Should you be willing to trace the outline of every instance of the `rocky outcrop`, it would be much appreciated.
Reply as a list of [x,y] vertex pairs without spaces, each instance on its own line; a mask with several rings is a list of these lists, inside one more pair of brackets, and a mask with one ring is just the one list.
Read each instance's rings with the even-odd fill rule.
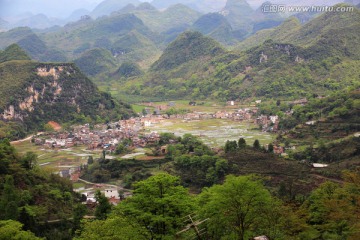
[[6,109],[5,109],[2,115],[2,118],[5,120],[11,120],[16,119],[23,120],[23,115],[20,114],[15,111],[15,107],[12,105],[11,105]]
[[259,59],[260,63],[265,62],[269,61],[268,60],[268,56],[266,55],[262,52],[260,56],[260,61]]

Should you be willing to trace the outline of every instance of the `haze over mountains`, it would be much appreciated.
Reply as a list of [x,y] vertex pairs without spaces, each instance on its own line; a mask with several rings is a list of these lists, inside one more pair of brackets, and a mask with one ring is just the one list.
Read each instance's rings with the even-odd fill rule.
[[[129,4],[136,6],[143,2],[149,2],[159,10],[163,10],[173,5],[179,4],[183,4],[201,13],[218,12],[223,10],[227,3],[226,0],[156,0],[149,1],[139,0],[86,0],[82,1],[78,0],[73,1],[69,0],[60,1],[53,1],[39,0],[35,2],[30,0],[21,1],[19,0],[2,0],[0,3],[0,30],[8,29],[21,26],[27,26],[33,28],[43,29],[58,25],[62,26],[69,22],[78,20],[82,16],[88,14],[94,18],[110,14],[121,9]],[[341,2],[346,2],[356,5],[360,3],[360,0],[335,0],[329,1],[321,0],[316,2],[316,6],[331,5]],[[293,0],[278,0],[271,2],[292,5],[314,5],[314,1],[309,0],[299,3]],[[252,10],[256,10],[264,1],[254,0],[249,0],[248,3]]]
[[[98,85],[115,84],[118,91],[125,95],[164,96],[171,98],[188,98],[192,97],[203,98],[210,96],[223,99],[232,99],[276,95],[304,97],[306,91],[299,91],[294,95],[293,90],[299,90],[299,86],[283,83],[281,94],[274,89],[268,90],[268,85],[284,71],[293,71],[299,67],[293,62],[310,64],[314,61],[329,61],[328,73],[320,73],[312,68],[309,73],[312,79],[300,85],[302,89],[325,93],[331,89],[335,76],[335,69],[341,66],[345,69],[357,66],[359,54],[357,46],[359,27],[359,10],[347,13],[328,13],[313,15],[306,21],[298,16],[286,18],[280,14],[266,14],[261,11],[261,6],[254,10],[246,0],[228,0],[221,11],[204,14],[189,6],[189,1],[159,10],[166,3],[154,0],[154,5],[144,2],[106,0],[97,5],[94,10],[80,20],[69,23],[64,26],[41,31],[28,28],[16,28],[0,34],[0,50],[16,42],[32,59],[42,62],[73,62]],[[329,82],[327,86],[312,87],[320,80]],[[102,14],[123,6],[109,15],[96,18]],[[353,83],[349,80],[338,84],[340,88]],[[334,61],[335,56],[346,61]],[[249,72],[251,68],[258,70]]]

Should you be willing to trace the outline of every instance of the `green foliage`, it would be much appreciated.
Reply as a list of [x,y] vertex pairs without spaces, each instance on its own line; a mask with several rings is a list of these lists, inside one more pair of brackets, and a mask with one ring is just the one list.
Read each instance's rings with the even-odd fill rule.
[[220,42],[225,44],[230,45],[234,44],[236,41],[235,37],[233,35],[231,26],[224,16],[218,13],[209,13],[202,16],[194,23],[192,27],[193,29],[211,37]]
[[151,160],[147,161],[129,160],[108,160],[100,159],[86,169],[82,177],[87,180],[92,182],[101,183],[107,182],[110,180],[116,180],[120,179],[124,181],[125,188],[130,188],[133,182],[143,180],[151,176],[151,171],[153,168],[157,168],[170,160]]
[[143,227],[132,221],[128,218],[124,216],[119,216],[113,214],[108,217],[105,221],[98,220],[90,221],[82,221],[83,226],[80,232],[80,236],[73,238],[76,240],[96,240],[100,239],[109,240],[130,240],[134,239],[143,240],[149,239],[149,235]]
[[227,160],[214,156],[202,155],[204,156],[191,156],[183,155],[175,158],[174,163],[175,170],[177,175],[180,176],[182,181],[185,186],[189,186],[196,187],[200,188],[206,186],[210,186],[222,180],[226,173],[228,169],[228,164]]
[[189,110],[187,109],[183,109],[171,108],[167,110],[165,111],[167,112],[165,112],[168,116],[181,114],[185,114],[189,112]]
[[246,140],[244,138],[240,138],[238,142],[238,145],[239,149],[244,149],[246,146]]
[[173,236],[179,227],[182,226],[182,217],[190,213],[194,210],[194,203],[185,188],[180,185],[180,179],[176,177],[166,174],[159,174],[149,178],[146,180],[136,183],[133,197],[126,199],[123,203],[118,206],[120,211],[128,217],[136,221],[140,225],[147,229],[152,238],[159,239],[163,238],[166,236]]
[[13,240],[17,239],[36,240],[40,240],[41,238],[36,237],[32,232],[28,231],[23,231],[22,228],[22,224],[16,221],[10,220],[6,220],[8,221],[0,221],[0,239],[3,240]]
[[118,70],[114,73],[120,76],[126,77],[127,78],[142,75],[142,72],[140,68],[136,63],[129,62],[126,62],[122,63]]
[[194,154],[198,156],[206,155],[210,155],[210,156],[214,154],[208,146],[204,144],[201,140],[194,136],[190,134],[184,134],[184,135],[180,140],[179,138],[180,142],[179,144],[171,145],[168,146],[168,156],[170,156],[172,160],[173,159],[178,156],[180,156],[184,154]]
[[[127,118],[133,113],[129,105],[114,100],[109,94],[100,92],[94,84],[80,72],[78,68],[73,64],[50,64],[37,63],[26,61],[11,61],[0,64],[0,76],[2,80],[0,83],[0,109],[4,110],[9,108],[10,104],[14,107],[14,111],[22,118],[22,122],[18,123],[14,120],[2,127],[2,122],[0,122],[0,135],[10,136],[14,135],[12,128],[22,130],[17,134],[21,135],[27,131],[40,130],[49,121],[55,121],[61,123],[69,122],[76,123],[83,123],[90,120],[95,122],[102,118],[106,118],[109,120]],[[57,87],[53,86],[54,77],[51,76],[43,77],[36,73],[40,68],[51,69],[58,72],[59,78],[56,82]],[[31,97],[35,98],[34,91],[40,93],[37,100],[32,102],[33,110],[25,109],[20,108],[21,103]],[[33,89],[33,92],[28,89]],[[9,131],[8,127],[11,127]]]
[[198,32],[186,32],[182,34],[164,50],[164,52],[160,59],[153,64],[152,69],[154,71],[164,70],[168,70],[173,68],[184,63],[204,57],[208,56],[211,57],[215,56],[224,52],[218,43],[210,38],[204,36]]
[[253,144],[253,147],[256,149],[260,149],[261,148],[259,140],[256,139]]
[[123,154],[127,152],[128,151],[126,147],[122,144],[119,144],[116,149],[116,154]]
[[97,204],[95,211],[95,215],[96,219],[100,220],[104,220],[108,217],[107,216],[111,211],[111,205],[105,195],[100,192],[100,190],[97,190],[96,194],[95,192],[95,197]]
[[5,177],[5,181],[3,185],[3,193],[1,194],[0,209],[2,209],[0,216],[0,219],[11,219],[15,220],[17,219],[19,214],[18,211],[19,197],[18,199],[17,189],[15,188],[14,181],[13,177],[10,175],[6,175]]
[[268,146],[268,151],[271,153],[273,153],[274,149],[273,143],[272,145],[271,142]]
[[[4,220],[11,219],[19,221],[24,225],[23,229],[31,231],[39,236],[50,236],[56,232],[60,232],[66,235],[73,227],[72,222],[64,221],[62,226],[52,225],[45,228],[42,223],[46,221],[57,219],[67,219],[72,217],[72,205],[80,201],[80,196],[72,191],[72,185],[70,181],[59,176],[45,171],[39,168],[34,167],[36,162],[36,156],[32,153],[28,153],[23,156],[19,156],[10,144],[8,140],[0,141],[0,191],[0,220]],[[0,236],[3,236],[0,232]]]
[[30,170],[35,168],[37,165],[37,155],[35,153],[31,152],[27,152],[23,157],[23,158],[22,162],[23,160],[22,166],[26,169]]
[[81,55],[81,57],[75,60],[75,64],[81,69],[81,71],[90,76],[94,76],[98,74],[103,72],[108,71],[116,66],[115,60],[112,55],[110,51],[103,49],[93,49],[88,51]]
[[231,141],[227,140],[226,144],[225,142],[225,148],[224,146],[225,153],[236,151],[236,150],[238,147],[237,142],[235,141]]
[[0,63],[7,62],[5,61],[20,60],[30,60],[30,59],[24,50],[22,50],[17,44],[13,44],[9,46],[4,50],[5,51],[0,52]]
[[[359,211],[359,196],[357,191],[360,186],[353,183],[348,184],[343,187],[331,182],[326,182],[313,192],[307,202],[302,206],[307,210],[309,215],[308,222],[313,228],[320,238],[343,239],[352,239],[356,234],[356,228],[359,224],[358,220],[356,217]],[[356,177],[356,174],[352,175]]]
[[180,139],[173,133],[160,133],[160,136],[159,145],[163,145],[168,144],[172,142],[176,142]]
[[206,223],[207,227],[207,231],[212,237],[212,239],[222,239],[222,238],[243,240],[253,236],[262,235],[269,235],[269,229],[262,228],[262,224],[266,221],[266,215],[270,210],[277,211],[272,204],[277,204],[272,198],[268,190],[266,190],[260,181],[251,176],[242,176],[238,177],[232,176],[228,176],[223,185],[215,185],[210,188],[204,190],[199,196],[199,205],[202,206],[201,213],[202,218],[210,218]]

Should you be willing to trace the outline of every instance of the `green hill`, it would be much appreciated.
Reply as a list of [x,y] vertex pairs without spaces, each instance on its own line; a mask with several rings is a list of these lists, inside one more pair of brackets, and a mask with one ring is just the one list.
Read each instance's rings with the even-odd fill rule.
[[135,62],[139,64],[144,68],[148,68],[152,62],[156,60],[156,58],[159,54],[160,50],[159,49],[154,42],[143,34],[139,33],[137,30],[133,30],[120,38],[115,42],[112,45],[111,49],[112,53],[116,56],[117,61],[121,63],[128,61]]
[[107,15],[113,12],[121,9],[127,5],[129,4],[133,4],[137,5],[140,4],[140,1],[134,0],[104,0],[104,1],[97,5],[90,15],[96,18],[102,16]]
[[[132,114],[130,107],[120,102],[115,101],[109,94],[100,92],[94,84],[87,78],[80,71],[74,64],[66,63],[41,63],[24,60],[13,60],[0,63],[0,120],[1,122],[0,127],[1,138],[6,137],[22,137],[27,132],[42,129],[48,121],[56,121],[60,123],[90,121],[98,121],[102,119],[118,119],[128,117]],[[1,58],[5,55],[9,55],[8,50],[1,53]],[[13,126],[19,128],[16,132],[12,129]],[[18,53],[18,48],[12,46],[11,49],[15,49]],[[17,55],[24,59],[23,55]]]
[[19,28],[15,28],[5,32],[0,32],[0,40],[1,38],[0,45],[0,49],[3,49],[10,45],[19,41],[25,37],[29,35],[33,34],[33,32],[30,28],[26,27],[21,27]]
[[203,36],[200,32],[191,32],[189,31],[182,34],[164,50],[164,52],[160,59],[153,64],[151,68],[153,71],[164,70],[168,70],[178,66],[189,61],[209,57],[213,57],[224,52],[221,46],[214,40],[208,37]]
[[353,46],[358,41],[359,35],[355,33],[359,32],[360,26],[360,12],[357,8],[352,12],[343,13],[329,12],[321,15],[302,26],[297,18],[290,18],[277,28],[270,30],[264,30],[259,32],[240,43],[237,49],[241,50],[260,44],[269,39],[279,42],[290,43],[304,47],[312,47],[318,44],[328,44],[332,46],[332,48],[339,48],[344,51],[344,46],[352,49],[347,51],[351,52],[355,51],[356,55],[359,50]]
[[[65,220],[73,217],[73,211],[81,201],[81,195],[73,191],[73,187],[71,181],[61,177],[54,172],[48,171],[39,167],[37,163],[37,157],[34,153],[29,152],[21,156],[13,146],[11,146],[8,140],[0,140],[0,154],[1,158],[0,171],[0,207],[1,237],[4,239],[10,239],[15,238],[32,240],[65,238],[71,239],[71,229],[75,226],[74,222]],[[20,222],[18,232],[12,227],[4,225],[5,220],[11,220]],[[47,221],[55,220],[58,219],[63,219],[61,225],[57,224],[47,224]],[[40,238],[35,238],[35,234]]]
[[74,61],[77,66],[79,67],[82,72],[89,76],[94,76],[100,73],[110,70],[116,66],[116,62],[110,51],[103,49],[93,49],[86,52],[79,58]]
[[[193,33],[189,32],[181,35],[172,43],[168,47],[158,61],[152,66],[151,71],[140,78],[131,80],[123,85],[120,90],[128,94],[139,94],[143,96],[162,96],[167,99],[176,98],[198,99],[211,98],[226,101],[230,99],[247,99],[251,98],[284,99],[293,100],[306,97],[310,98],[313,94],[324,95],[347,89],[355,89],[360,87],[359,71],[360,67],[358,43],[360,42],[359,35],[359,10],[342,17],[343,13],[326,13],[302,26],[296,18],[290,18],[274,30],[264,30],[260,33],[267,32],[270,39],[245,51],[229,52],[222,50],[214,52],[210,49],[217,49],[218,44],[214,40],[210,40],[199,33]],[[329,18],[337,21],[335,25],[342,26],[337,29],[332,28]],[[304,34],[305,29],[311,33],[311,38]],[[320,29],[318,25],[322,25],[325,20],[327,25]],[[289,40],[294,36],[298,36],[293,43]],[[272,36],[276,37],[281,40],[271,40]],[[282,31],[285,29],[291,29],[291,31]],[[302,31],[303,35],[299,35]]]
[[7,62],[5,61],[20,60],[30,60],[30,58],[23,49],[21,49],[18,45],[14,44],[12,44],[3,51],[0,52],[0,63]]
[[37,35],[33,33],[26,36],[17,42],[17,44],[27,52],[32,58],[33,59],[40,61],[49,62],[62,62],[66,61],[66,57],[64,53],[60,51],[53,48],[51,49],[47,47],[44,41],[40,39]]
[[163,11],[153,10],[143,11],[139,11],[138,8],[133,13],[145,23],[152,31],[160,33],[166,32],[170,29],[185,25],[189,26],[195,22],[201,15],[200,13],[182,4],[176,4],[169,7]]
[[118,69],[114,74],[115,76],[119,78],[124,77],[126,78],[138,76],[142,75],[143,73],[138,65],[134,63],[129,62],[125,62],[121,64],[121,65]]
[[192,29],[193,29],[200,32],[205,35],[209,36],[213,38],[221,43],[228,45],[234,44],[236,41],[232,33],[232,28],[231,26],[224,16],[218,13],[210,13],[202,16],[193,24]]
[[254,11],[246,1],[247,0],[228,0],[225,7],[222,11],[222,13],[226,18],[234,29],[243,31],[246,33],[250,33],[252,30],[253,15],[255,11]]

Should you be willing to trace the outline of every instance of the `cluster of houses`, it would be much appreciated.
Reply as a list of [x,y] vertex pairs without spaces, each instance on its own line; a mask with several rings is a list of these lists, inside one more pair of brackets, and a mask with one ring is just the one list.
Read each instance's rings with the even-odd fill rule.
[[[59,132],[42,134],[34,139],[34,143],[37,145],[42,145],[46,148],[67,148],[80,145],[86,145],[88,150],[105,149],[109,151],[114,151],[121,140],[126,139],[132,139],[134,143],[140,146],[146,145],[148,141],[153,142],[159,139],[159,134],[153,133],[144,136],[140,140],[139,135],[139,131],[143,129],[144,126],[149,124],[149,119],[132,118],[134,119],[124,120],[112,123],[95,125],[93,129],[91,129],[89,124],[75,126],[71,132]],[[154,121],[151,122],[157,122],[155,119]]]
[[277,132],[279,129],[279,118],[276,114],[275,116],[259,115],[261,116],[257,117],[255,123],[260,126],[261,126],[263,132]]
[[143,117],[132,118],[127,120],[122,120],[107,124],[100,124],[96,125],[92,128],[89,124],[75,126],[71,132],[66,132],[46,133],[40,136],[36,136],[33,140],[36,145],[41,145],[48,149],[65,148],[82,145],[87,146],[88,150],[104,149],[110,152],[114,152],[118,144],[125,139],[132,139],[132,144],[136,147],[143,147],[154,144],[160,140],[160,135],[155,132],[144,134],[142,130],[153,125],[169,119],[181,119],[185,121],[211,119],[227,119],[235,121],[252,121],[261,126],[263,131],[278,132],[279,116],[268,116],[262,115],[256,118],[258,108],[243,108],[235,111],[228,111],[224,110],[213,113],[194,112],[174,115],[147,115]]
[[116,206],[118,204],[123,200],[127,198],[132,196],[132,194],[130,191],[114,185],[102,184],[95,184],[90,188],[85,189],[84,187],[77,189],[73,189],[76,191],[86,196],[86,199],[84,203],[85,204],[90,208],[94,207],[98,204],[97,203],[95,195],[96,195],[96,191],[100,191],[109,201],[109,203]]

